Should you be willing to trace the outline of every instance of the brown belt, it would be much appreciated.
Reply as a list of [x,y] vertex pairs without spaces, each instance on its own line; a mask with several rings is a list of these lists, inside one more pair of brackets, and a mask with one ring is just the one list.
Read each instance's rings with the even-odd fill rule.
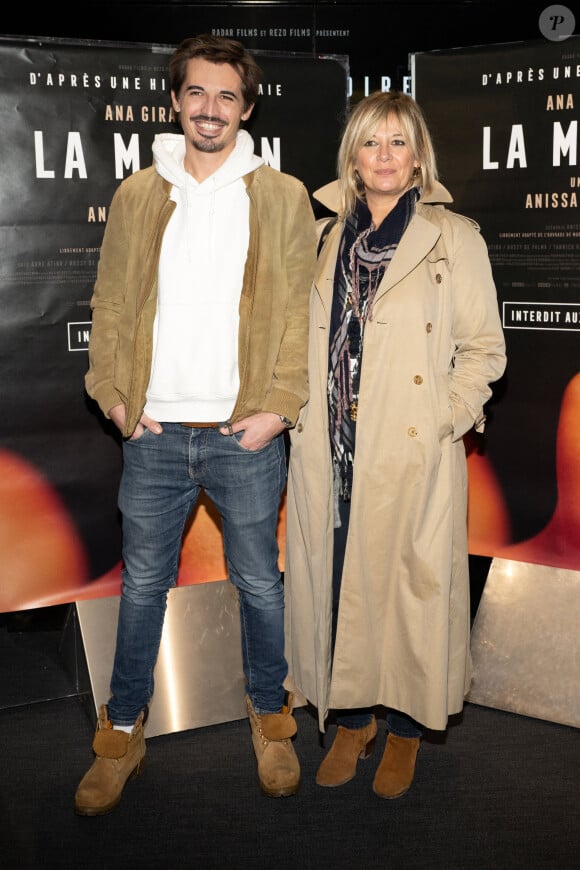
[[182,422],[181,425],[191,428],[219,428],[224,424],[220,422]]

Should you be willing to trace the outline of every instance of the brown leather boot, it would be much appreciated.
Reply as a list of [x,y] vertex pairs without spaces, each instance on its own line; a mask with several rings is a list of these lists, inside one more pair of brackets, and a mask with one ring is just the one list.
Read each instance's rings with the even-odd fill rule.
[[250,721],[253,745],[258,764],[258,774],[260,787],[264,793],[271,797],[282,797],[294,795],[298,789],[300,781],[300,766],[291,739],[297,732],[297,725],[292,713],[293,697],[291,693],[288,698],[288,704],[278,713],[259,715],[255,712],[250,698],[246,695],[246,704]]
[[349,781],[355,776],[358,759],[367,759],[373,752],[377,730],[376,720],[373,716],[372,722],[360,729],[350,729],[339,726],[332,746],[318,769],[316,776],[317,784],[326,787],[333,787],[342,785]]
[[130,734],[120,730],[114,730],[108,718],[108,711],[105,704],[100,707],[95,736],[93,742],[93,749],[96,755],[96,759],[79,784],[75,797],[75,810],[78,815],[93,816],[109,813],[119,802],[125,785],[130,776],[136,776],[140,771],[145,753],[145,742],[143,728],[144,711],[140,714]]
[[393,799],[404,795],[409,789],[413,781],[415,770],[416,758],[420,744],[420,738],[405,738],[389,733],[385,750],[383,757],[376,772],[373,784],[373,791],[382,798]]

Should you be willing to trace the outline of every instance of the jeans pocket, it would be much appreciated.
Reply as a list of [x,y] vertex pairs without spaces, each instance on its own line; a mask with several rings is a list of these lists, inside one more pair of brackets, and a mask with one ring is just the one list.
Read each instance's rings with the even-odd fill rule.
[[245,430],[235,433],[230,437],[233,443],[241,452],[249,454],[259,454],[267,450],[271,446],[275,439],[273,439],[262,447],[257,449],[253,449],[247,448],[241,444],[241,440],[244,434]]
[[[128,438],[124,439],[125,443],[130,444],[136,444],[143,441],[147,436],[152,434],[149,429],[143,426],[143,432],[137,437],[132,436]],[[158,437],[157,435],[153,437]]]

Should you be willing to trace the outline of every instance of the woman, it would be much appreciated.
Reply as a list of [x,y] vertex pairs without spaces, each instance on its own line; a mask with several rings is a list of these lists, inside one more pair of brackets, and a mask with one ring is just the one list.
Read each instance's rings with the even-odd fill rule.
[[297,686],[317,708],[322,732],[330,708],[336,711],[338,728],[334,742],[316,774],[320,786],[340,786],[354,777],[358,759],[369,756],[378,730],[373,707],[385,706],[388,740],[372,786],[377,796],[396,799],[411,787],[423,728],[445,730],[449,715],[459,713],[470,684],[466,457],[462,436],[473,427],[482,432],[491,384],[505,371],[505,345],[487,249],[475,222],[446,209],[453,198],[439,182],[432,143],[422,112],[412,97],[396,92],[374,93],[355,105],[345,128],[338,155],[338,180],[319,190],[314,196],[338,216],[320,253],[311,302],[309,361],[310,397],[292,433],[287,505],[286,584],[287,643],[290,672]]

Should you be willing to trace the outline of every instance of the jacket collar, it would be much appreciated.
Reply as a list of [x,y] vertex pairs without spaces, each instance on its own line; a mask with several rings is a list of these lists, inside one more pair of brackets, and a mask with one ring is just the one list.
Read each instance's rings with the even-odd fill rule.
[[[338,181],[334,180],[314,192],[313,197],[331,211],[338,213],[340,209],[340,198]],[[426,203],[430,204],[443,203],[449,203],[453,202],[453,198],[447,189],[439,182],[435,182],[432,191],[427,194],[423,193],[418,203]]]
[[[441,234],[440,223],[429,220],[421,206],[425,204],[433,205],[452,201],[451,196],[443,185],[438,183],[429,196],[419,198],[416,212],[403,236],[384,276],[375,298],[375,305],[382,296],[416,267],[421,261],[430,256],[439,256],[434,249]],[[341,221],[329,231],[328,240],[320,255],[314,282],[317,291],[326,309],[330,311],[333,289],[334,271],[342,229]],[[338,209],[338,183],[334,182],[318,190],[314,196],[329,209],[333,210],[331,203]],[[318,194],[324,195],[324,201]]]

